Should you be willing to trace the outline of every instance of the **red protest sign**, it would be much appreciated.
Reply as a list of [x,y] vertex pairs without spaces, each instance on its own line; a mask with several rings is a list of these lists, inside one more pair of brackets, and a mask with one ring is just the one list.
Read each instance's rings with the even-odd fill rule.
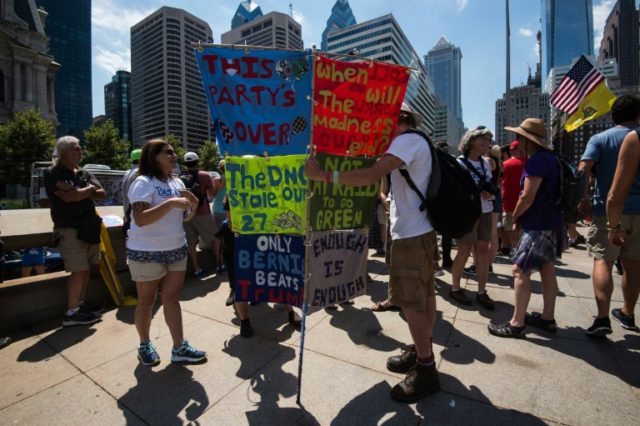
[[318,55],[315,62],[314,85],[313,142],[316,146],[316,151],[338,155],[358,155],[377,156],[385,152],[390,143],[410,76],[410,69],[401,66],[378,62],[350,62],[334,60],[322,55]]

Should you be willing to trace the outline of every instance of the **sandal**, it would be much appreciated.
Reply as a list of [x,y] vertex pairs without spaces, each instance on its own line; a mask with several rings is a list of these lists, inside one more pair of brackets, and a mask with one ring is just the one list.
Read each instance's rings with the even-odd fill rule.
[[525,319],[525,324],[544,329],[545,331],[553,333],[557,332],[557,324],[555,319],[550,320],[546,320],[542,318],[542,314],[538,312],[533,312],[530,314],[526,312]]
[[525,333],[526,327],[516,327],[507,322],[500,324],[488,324],[488,330],[491,334],[499,337],[514,338],[525,338]]
[[399,307],[391,304],[385,305],[384,302],[378,302],[373,305],[372,305],[370,309],[375,312],[383,312],[390,311],[399,310]]
[[449,295],[452,299],[464,305],[468,306],[473,305],[471,301],[467,296],[464,290],[460,289],[461,290],[450,290]]

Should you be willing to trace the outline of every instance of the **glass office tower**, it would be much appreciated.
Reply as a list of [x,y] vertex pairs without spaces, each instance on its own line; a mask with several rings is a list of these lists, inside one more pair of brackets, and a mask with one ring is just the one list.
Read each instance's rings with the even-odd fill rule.
[[592,0],[542,0],[542,73],[542,81],[546,81],[547,76],[551,68],[569,64],[572,59],[583,55],[593,55],[594,51],[593,46],[594,41],[593,26],[593,7]]
[[462,54],[460,49],[451,43],[443,36],[438,41],[434,47],[425,55],[424,60],[430,76],[434,84],[436,94],[446,103],[449,108],[458,119],[462,121],[461,88],[461,64]]
[[91,0],[37,0],[37,5],[43,7],[48,13],[46,21],[45,33],[50,39],[49,52],[61,66],[55,77],[55,104],[59,125],[56,132],[58,136],[71,135],[82,138],[84,130],[90,127],[93,115],[92,108],[91,31]]
[[327,40],[330,33],[342,28],[353,25],[357,23],[349,4],[347,0],[337,0],[333,7],[325,29],[322,34],[321,50],[327,50]]

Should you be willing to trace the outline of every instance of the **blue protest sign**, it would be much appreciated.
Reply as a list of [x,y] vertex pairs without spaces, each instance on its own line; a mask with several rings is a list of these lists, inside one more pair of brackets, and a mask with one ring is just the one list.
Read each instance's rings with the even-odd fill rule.
[[234,269],[235,301],[244,301],[281,303],[301,307],[303,300],[304,255],[305,250],[303,237],[288,235],[241,235],[236,237],[234,241],[235,261]]
[[310,140],[311,95],[311,52],[258,49],[249,47],[237,48],[212,46],[196,48],[195,52],[209,104],[212,119],[215,125],[216,137],[222,155],[265,155],[305,154]]

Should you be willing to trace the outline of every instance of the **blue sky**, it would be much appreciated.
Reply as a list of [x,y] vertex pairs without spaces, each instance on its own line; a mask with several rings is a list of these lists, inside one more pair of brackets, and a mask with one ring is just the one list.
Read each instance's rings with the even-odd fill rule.
[[[442,35],[462,50],[462,93],[463,117],[467,128],[483,124],[492,129],[495,125],[495,101],[504,93],[506,85],[505,60],[505,0],[349,0],[350,5],[358,23],[387,14],[392,13],[421,57],[428,52]],[[146,0],[92,0],[93,116],[104,113],[103,87],[118,69],[130,70],[130,27],[163,5],[180,8],[208,22],[213,32],[214,42],[220,42],[220,35],[230,29],[231,20],[240,1],[235,0],[172,0],[168,1]],[[529,65],[533,73],[537,61],[536,34],[540,27],[540,0],[511,0],[510,4],[511,12],[511,86],[526,82]],[[289,13],[289,4],[293,3],[294,18],[302,24],[304,47],[320,46],[320,37],[335,1],[299,0],[259,0],[259,4],[264,14],[274,11]],[[616,0],[594,0],[594,44],[597,53],[605,21]]]

